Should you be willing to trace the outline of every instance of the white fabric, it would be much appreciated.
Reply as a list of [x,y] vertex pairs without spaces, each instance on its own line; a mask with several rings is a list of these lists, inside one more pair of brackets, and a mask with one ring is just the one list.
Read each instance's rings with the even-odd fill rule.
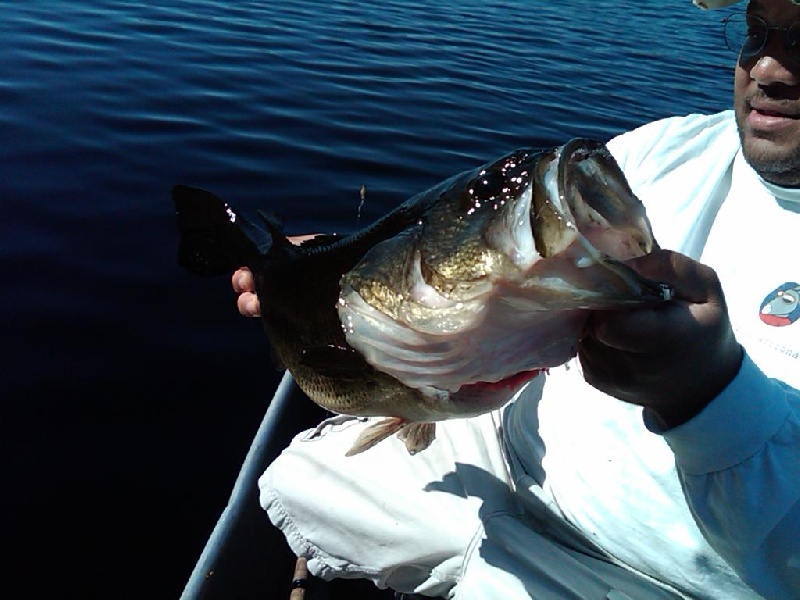
[[[611,399],[585,384],[575,361],[537,378],[503,410],[475,418],[438,423],[435,443],[419,455],[409,456],[400,440],[391,439],[356,457],[343,456],[364,424],[341,426],[310,442],[299,436],[260,479],[261,501],[271,520],[283,530],[293,551],[308,558],[311,571],[322,577],[365,577],[394,589],[462,599],[509,598],[754,598],[758,595],[745,585],[717,552],[767,598],[800,597],[800,391],[800,321],[782,328],[765,324],[758,315],[762,300],[783,282],[800,282],[800,262],[795,258],[800,221],[795,196],[778,201],[738,154],[739,144],[731,112],[716,115],[666,119],[616,138],[609,145],[647,208],[660,244],[704,260],[719,272],[739,340],[748,353],[740,373],[727,389],[692,421],[658,436],[647,430],[640,409]],[[718,551],[712,550],[693,519],[693,513]]]

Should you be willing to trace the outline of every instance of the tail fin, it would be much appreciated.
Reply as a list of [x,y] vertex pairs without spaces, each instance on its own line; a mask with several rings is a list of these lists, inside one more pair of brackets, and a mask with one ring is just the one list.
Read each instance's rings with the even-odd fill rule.
[[231,272],[243,266],[256,268],[262,256],[268,252],[274,242],[271,234],[250,223],[236,213],[226,202],[208,191],[177,184],[172,191],[172,197],[175,204],[180,238],[178,253],[178,263],[191,273],[198,275],[217,275]]

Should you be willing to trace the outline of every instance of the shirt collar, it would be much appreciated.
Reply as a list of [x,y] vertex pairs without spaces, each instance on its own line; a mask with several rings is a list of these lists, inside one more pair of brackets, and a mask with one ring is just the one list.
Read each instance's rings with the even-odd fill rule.
[[795,212],[800,211],[800,187],[796,188],[789,188],[776,185],[765,180],[759,176],[763,185],[776,199],[784,207]]

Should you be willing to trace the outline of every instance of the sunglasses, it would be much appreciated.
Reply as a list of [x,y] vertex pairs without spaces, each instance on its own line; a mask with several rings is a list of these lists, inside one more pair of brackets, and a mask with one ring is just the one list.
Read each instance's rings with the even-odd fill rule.
[[723,28],[725,40],[728,48],[746,59],[760,54],[767,44],[773,31],[784,33],[784,43],[787,54],[792,58],[800,60],[800,21],[795,22],[787,27],[777,27],[768,25],[761,17],[742,13],[734,13],[723,19]]

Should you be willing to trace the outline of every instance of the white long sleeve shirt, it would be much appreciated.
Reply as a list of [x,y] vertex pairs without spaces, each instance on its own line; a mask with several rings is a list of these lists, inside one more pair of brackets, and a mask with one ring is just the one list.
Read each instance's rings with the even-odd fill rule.
[[[738,149],[733,114],[729,111],[714,116],[673,119],[650,125],[615,141],[636,151],[620,154],[619,161],[647,206],[659,240],[697,258],[715,269],[722,283],[736,335],[748,354],[736,380],[702,413],[688,423],[663,435],[673,451],[691,509],[715,549],[758,591],[769,598],[800,597],[800,363],[800,261],[797,253],[800,236],[800,189],[787,189],[767,184],[749,167]],[[637,165],[653,162],[668,165],[674,160],[682,162],[680,180],[641,172]],[[705,230],[712,212],[716,212],[711,229],[705,236],[690,236],[683,220],[669,215],[698,214]],[[679,143],[653,144],[652,151],[636,140],[661,137],[672,140],[690,139],[688,151],[697,158],[680,159],[688,153]],[[736,152],[731,160],[719,161],[725,150],[715,142],[725,139]],[[670,210],[669,191],[680,189],[683,200]],[[718,181],[713,193],[685,194],[686,190],[712,187]],[[721,173],[713,168],[720,162],[729,166]],[[704,140],[716,140],[704,148]]]
[[364,424],[339,427],[312,441],[300,435],[260,479],[262,504],[297,554],[308,557],[310,570],[321,577],[367,577],[382,586],[466,600],[492,598],[758,598],[756,591],[770,598],[800,597],[800,328],[797,303],[800,262],[795,258],[800,222],[800,192],[767,187],[742,159],[732,113],[666,119],[620,136],[609,144],[636,192],[645,203],[660,245],[703,260],[720,275],[736,334],[747,353],[739,375],[699,416],[663,434],[648,430],[641,409],[612,399],[584,383],[576,360],[535,379],[501,412],[437,424],[437,438],[429,449],[410,457],[399,440],[389,439],[355,458],[343,456]]

